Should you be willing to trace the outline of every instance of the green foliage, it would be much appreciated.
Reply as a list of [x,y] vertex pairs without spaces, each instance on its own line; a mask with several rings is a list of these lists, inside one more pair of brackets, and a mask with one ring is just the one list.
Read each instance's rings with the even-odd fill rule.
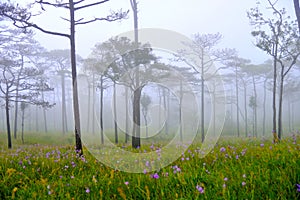
[[[212,152],[202,159],[198,157],[202,154],[199,150],[200,143],[196,142],[190,147],[188,151],[175,162],[157,172],[148,172],[144,174],[129,174],[112,169],[101,164],[85,150],[85,157],[78,157],[73,146],[66,145],[62,146],[38,145],[38,144],[22,146],[15,150],[0,150],[0,199],[109,199],[300,199],[300,194],[295,185],[300,183],[300,136],[283,139],[279,144],[273,144],[269,141],[262,141],[254,138],[250,139],[241,139],[227,138],[221,139]],[[142,149],[135,151],[154,150],[159,146],[150,147],[145,145]],[[45,136],[35,140],[42,142],[50,140]],[[67,136],[59,141],[66,141],[69,136]]]

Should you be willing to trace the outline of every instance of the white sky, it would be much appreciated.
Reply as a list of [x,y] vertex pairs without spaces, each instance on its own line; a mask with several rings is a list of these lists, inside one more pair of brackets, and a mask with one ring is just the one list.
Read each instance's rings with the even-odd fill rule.
[[[190,37],[195,33],[213,33],[220,32],[223,36],[221,47],[235,48],[239,51],[239,55],[244,58],[251,59],[253,63],[261,63],[268,58],[266,55],[254,46],[254,40],[250,33],[252,30],[245,12],[256,5],[255,0],[160,0],[139,0],[138,8],[139,12],[139,28],[160,28],[172,30]],[[76,30],[76,37],[77,53],[83,57],[87,57],[90,53],[93,46],[98,42],[102,42],[121,33],[132,30],[133,24],[132,14],[129,0],[110,0],[110,2],[104,4],[93,8],[89,8],[83,11],[78,11],[78,18],[91,16],[104,17],[111,10],[117,10],[121,7],[124,11],[130,9],[129,18],[120,22],[97,22],[87,25],[78,26]],[[68,17],[68,13],[62,9],[46,7],[47,12],[37,17],[35,22],[46,29],[53,30],[57,30],[68,33],[69,29],[68,23],[63,21],[60,16]],[[69,43],[68,39],[37,32],[36,37],[41,44],[48,49],[62,49],[69,48]],[[279,0],[279,6],[287,8],[289,16],[295,18],[292,1],[283,0]],[[261,0],[262,3],[267,0]],[[92,0],[86,0],[92,2]]]

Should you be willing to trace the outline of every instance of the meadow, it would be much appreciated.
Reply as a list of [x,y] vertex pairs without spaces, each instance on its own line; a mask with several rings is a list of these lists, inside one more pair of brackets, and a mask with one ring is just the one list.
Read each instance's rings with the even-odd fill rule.
[[[6,136],[0,133],[0,199],[300,199],[300,136],[285,137],[279,144],[273,144],[271,139],[242,138],[222,137],[212,151],[204,158],[200,158],[199,146],[202,144],[196,140],[180,158],[168,166],[157,171],[140,173],[127,173],[113,169],[104,165],[96,159],[85,149],[82,157],[75,152],[73,144],[73,135],[69,134],[62,137],[58,135],[38,135],[32,134],[26,136],[26,144],[22,145],[20,140],[14,140],[14,147],[11,151],[6,148]],[[139,151],[150,150],[149,145],[143,145]],[[155,145],[151,149],[157,150],[161,147]]]

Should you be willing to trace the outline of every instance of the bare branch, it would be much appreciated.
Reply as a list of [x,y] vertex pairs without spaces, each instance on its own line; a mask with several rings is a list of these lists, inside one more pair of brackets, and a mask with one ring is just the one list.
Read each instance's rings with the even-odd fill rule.
[[111,22],[120,20],[126,17],[129,11],[125,12],[121,12],[123,11],[121,9],[120,12],[117,12],[113,13],[110,15],[106,17],[98,18],[96,17],[93,19],[85,21],[81,21],[84,19],[82,18],[80,19],[75,22],[75,25],[82,25],[90,23],[97,21],[106,21]]
[[43,9],[42,5],[48,5],[53,6],[57,8],[64,8],[68,9],[71,7],[67,6],[70,4],[68,3],[54,3],[46,2],[42,0],[38,0],[40,1],[36,1],[36,3],[40,4],[42,8],[44,11],[44,7]]
[[[89,7],[102,4],[109,1],[110,0],[104,0],[102,1],[90,4],[84,5],[85,6],[75,7],[74,9],[75,11],[78,10]],[[83,1],[79,1],[78,3],[77,1],[77,4],[81,2]]]

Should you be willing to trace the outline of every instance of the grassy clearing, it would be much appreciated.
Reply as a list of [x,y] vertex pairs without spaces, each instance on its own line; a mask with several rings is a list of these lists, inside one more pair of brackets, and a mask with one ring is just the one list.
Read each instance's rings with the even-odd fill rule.
[[[149,173],[131,174],[115,170],[105,166],[98,161],[86,150],[85,157],[78,157],[72,145],[72,135],[67,135],[62,138],[55,136],[50,137],[46,135],[42,136],[33,135],[27,136],[27,145],[22,145],[16,140],[15,150],[7,150],[3,134],[1,138],[0,165],[0,199],[106,199],[300,199],[300,194],[297,190],[296,184],[300,184],[300,136],[286,138],[279,144],[273,144],[268,140],[264,141],[256,139],[239,139],[223,138],[207,156],[201,159],[199,149],[200,143],[196,142],[175,162],[159,171]],[[145,146],[139,151],[150,150],[150,146]],[[155,151],[160,147],[154,146]]]

